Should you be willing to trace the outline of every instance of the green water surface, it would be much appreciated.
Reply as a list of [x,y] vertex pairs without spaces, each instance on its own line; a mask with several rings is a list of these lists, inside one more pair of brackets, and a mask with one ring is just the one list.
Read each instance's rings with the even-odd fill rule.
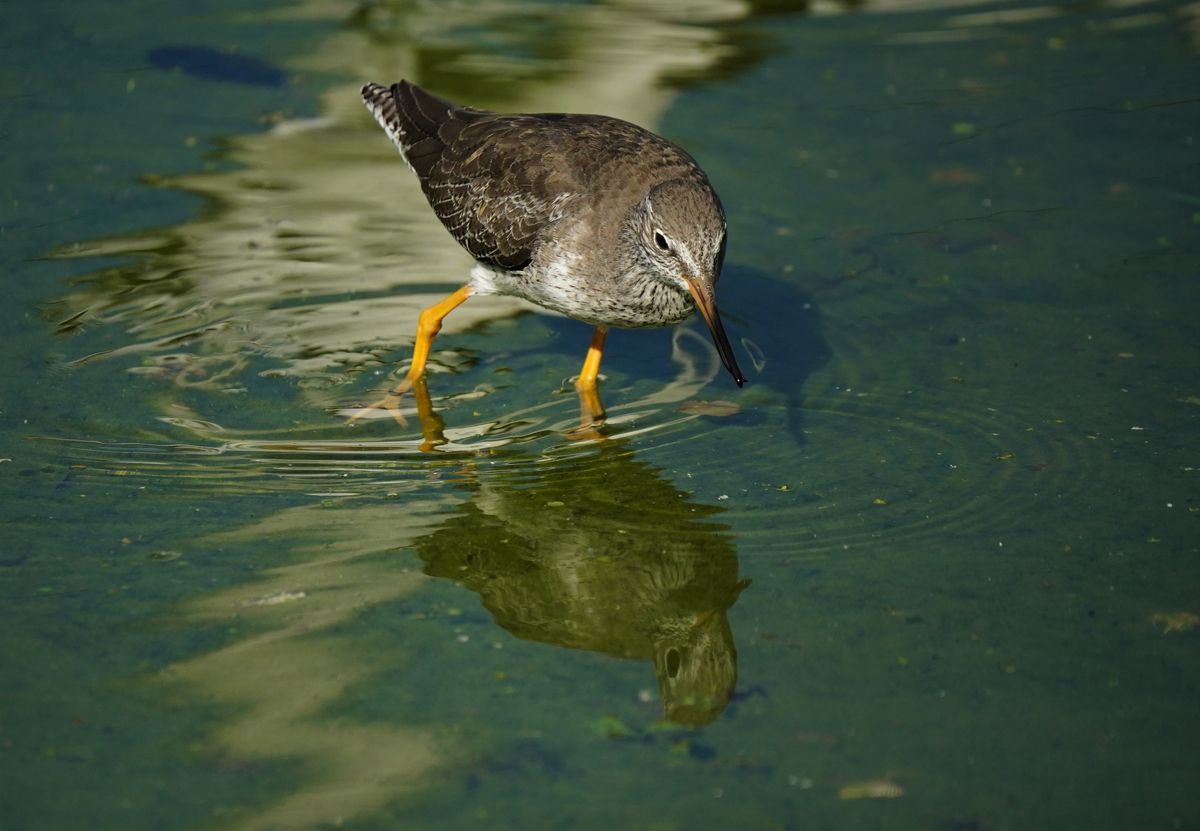
[[[1197,7],[1180,2],[793,4],[206,2],[57,3],[6,9],[0,61],[0,332],[6,357],[0,364],[0,830],[103,829],[944,829],[948,830],[1186,828],[1200,826],[1200,709],[1200,115]],[[407,401],[407,420],[346,417],[384,392],[408,358],[417,311],[460,285],[471,263],[435,221],[410,174],[357,100],[360,83],[405,78],[488,109],[604,111],[638,121],[685,145],[709,172],[728,213],[731,245],[718,297],[748,385],[735,389],[701,326],[611,334],[602,372],[607,424],[583,431],[571,383],[588,342],[586,325],[477,297],[447,320],[428,378],[439,441]]]

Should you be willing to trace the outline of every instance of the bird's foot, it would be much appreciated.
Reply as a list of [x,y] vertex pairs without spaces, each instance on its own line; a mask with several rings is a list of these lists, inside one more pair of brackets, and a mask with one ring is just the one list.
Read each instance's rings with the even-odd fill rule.
[[401,426],[408,426],[408,421],[399,407],[404,395],[413,387],[413,379],[405,378],[401,383],[388,392],[385,397],[367,406],[352,411],[348,420],[348,424],[352,424],[364,418],[373,417],[380,413],[389,415]]

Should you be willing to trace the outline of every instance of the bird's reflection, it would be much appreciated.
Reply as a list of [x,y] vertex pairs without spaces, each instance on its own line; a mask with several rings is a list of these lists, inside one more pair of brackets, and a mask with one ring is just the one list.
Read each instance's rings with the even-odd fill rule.
[[737,675],[736,648],[726,613],[748,582],[740,580],[733,540],[726,527],[711,520],[720,509],[695,503],[617,441],[598,444],[596,455],[580,459],[547,461],[532,477],[473,477],[464,485],[473,495],[446,524],[414,544],[428,574],[455,581],[477,593],[497,624],[521,639],[654,662],[666,719],[683,725],[704,725],[722,713],[734,691]]

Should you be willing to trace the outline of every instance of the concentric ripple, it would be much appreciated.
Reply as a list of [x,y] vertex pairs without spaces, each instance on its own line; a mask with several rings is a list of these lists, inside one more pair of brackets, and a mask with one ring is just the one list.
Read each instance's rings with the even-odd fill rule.
[[738,439],[739,468],[756,472],[755,478],[731,481],[728,463],[719,455],[696,453],[676,473],[700,484],[705,496],[727,507],[744,551],[793,557],[823,556],[899,542],[991,538],[1000,546],[1006,533],[1029,526],[1031,516],[1067,503],[1094,485],[1101,470],[1102,450],[1085,430],[1051,414],[1030,412],[961,388],[926,389],[842,388],[816,390],[805,395],[791,426],[803,439],[795,444],[766,428],[740,432]]
[[[468,464],[484,462],[494,475],[521,479],[524,469],[533,466],[540,477],[546,463],[569,465],[595,452],[595,445],[670,433],[706,411],[697,396],[721,368],[714,349],[697,333],[683,328],[674,334],[672,352],[677,372],[667,382],[635,381],[636,388],[615,388],[605,396],[611,403],[602,424],[593,427],[581,413],[581,401],[570,386],[529,403],[529,390],[480,385],[463,392],[478,375],[469,368],[449,377],[437,375],[436,386],[453,392],[431,398],[432,413],[422,414],[413,395],[403,398],[397,411],[368,411],[365,420],[349,420],[363,412],[355,401],[377,396],[377,390],[343,394],[326,412],[309,407],[307,421],[282,430],[233,427],[225,411],[199,412],[197,406],[225,404],[220,397],[191,394],[187,386],[159,401],[158,437],[121,440],[57,438],[43,440],[59,447],[75,464],[77,480],[102,479],[112,486],[181,488],[188,491],[227,494],[294,492],[327,498],[403,492],[436,483]],[[251,401],[233,413],[253,421],[259,408],[279,406]],[[278,415],[267,413],[267,422],[279,422]]]

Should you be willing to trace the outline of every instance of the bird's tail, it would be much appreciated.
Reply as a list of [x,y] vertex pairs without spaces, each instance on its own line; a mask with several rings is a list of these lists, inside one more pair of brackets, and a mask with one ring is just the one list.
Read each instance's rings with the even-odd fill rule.
[[407,81],[402,81],[389,87],[370,82],[362,88],[361,94],[365,104],[399,150],[406,162],[422,180],[426,178],[447,145],[475,111],[438,97]]

